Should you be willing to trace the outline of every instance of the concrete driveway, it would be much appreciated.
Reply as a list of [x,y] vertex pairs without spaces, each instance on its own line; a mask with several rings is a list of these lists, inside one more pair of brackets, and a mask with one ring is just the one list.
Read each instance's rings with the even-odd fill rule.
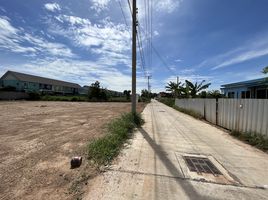
[[134,137],[122,152],[118,159],[115,160],[114,165],[110,166],[107,171],[91,181],[88,187],[88,193],[85,194],[84,199],[113,199],[115,200],[124,199],[204,199],[268,199],[268,155],[229,136],[228,133],[205,122],[197,120],[189,116],[179,112],[156,101],[152,101],[145,109],[143,113],[146,122],[144,126],[135,133]]

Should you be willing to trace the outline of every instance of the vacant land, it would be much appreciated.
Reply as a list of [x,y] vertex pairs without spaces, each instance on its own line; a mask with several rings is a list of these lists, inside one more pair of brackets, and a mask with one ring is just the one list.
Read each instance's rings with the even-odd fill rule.
[[[18,102],[0,102],[0,160],[0,199],[72,199],[82,191],[81,184],[86,184],[96,174],[96,170],[85,161],[86,155],[86,148],[88,141],[94,138],[99,137],[105,132],[104,125],[112,119],[119,116],[122,113],[130,111],[130,103],[91,103],[83,102],[79,103],[75,102],[28,102],[20,101]],[[83,156],[83,163],[81,167],[76,169],[70,169],[70,158],[77,155]],[[141,111],[144,105],[139,105],[137,110]]]

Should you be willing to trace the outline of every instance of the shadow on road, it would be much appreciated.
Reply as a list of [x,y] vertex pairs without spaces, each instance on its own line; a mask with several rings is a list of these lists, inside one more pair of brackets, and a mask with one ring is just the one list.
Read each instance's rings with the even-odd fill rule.
[[[186,180],[182,180],[183,175],[181,173],[177,168],[170,160],[165,154],[163,148],[161,147],[162,146],[155,143],[155,142],[146,131],[142,128],[139,129],[139,130],[141,134],[142,134],[144,138],[152,148],[156,154],[168,170],[174,177],[178,185],[183,189],[185,193],[189,198],[189,199],[193,199],[197,200],[204,199],[208,200],[211,199],[211,200],[215,198],[213,198],[205,196],[201,196],[195,189],[190,182]],[[179,177],[178,178],[178,173],[181,176]]]

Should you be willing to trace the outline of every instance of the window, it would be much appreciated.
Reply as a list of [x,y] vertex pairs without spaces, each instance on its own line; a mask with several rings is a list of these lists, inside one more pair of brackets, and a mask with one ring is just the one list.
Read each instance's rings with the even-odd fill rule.
[[234,98],[235,96],[235,92],[228,92],[228,98]]
[[250,91],[246,91],[246,98],[251,98]]
[[266,97],[266,90],[264,89],[259,89],[258,91],[257,89],[257,93],[256,97],[259,99],[265,99]]
[[249,98],[250,98],[250,91],[242,91],[241,93],[241,97],[242,99]]

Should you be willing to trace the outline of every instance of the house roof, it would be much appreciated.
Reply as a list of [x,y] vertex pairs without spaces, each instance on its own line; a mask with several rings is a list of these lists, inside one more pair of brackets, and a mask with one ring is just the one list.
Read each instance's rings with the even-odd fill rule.
[[7,71],[0,79],[2,79],[9,74],[13,75],[14,77],[20,81],[30,82],[37,83],[53,85],[60,86],[75,88],[80,88],[81,86],[79,84],[68,82],[58,80],[37,76],[21,73],[13,71]]
[[268,86],[268,76],[267,78],[263,78],[251,80],[240,82],[233,83],[222,85],[220,86],[222,87],[227,88],[242,87],[248,87],[263,86]]

